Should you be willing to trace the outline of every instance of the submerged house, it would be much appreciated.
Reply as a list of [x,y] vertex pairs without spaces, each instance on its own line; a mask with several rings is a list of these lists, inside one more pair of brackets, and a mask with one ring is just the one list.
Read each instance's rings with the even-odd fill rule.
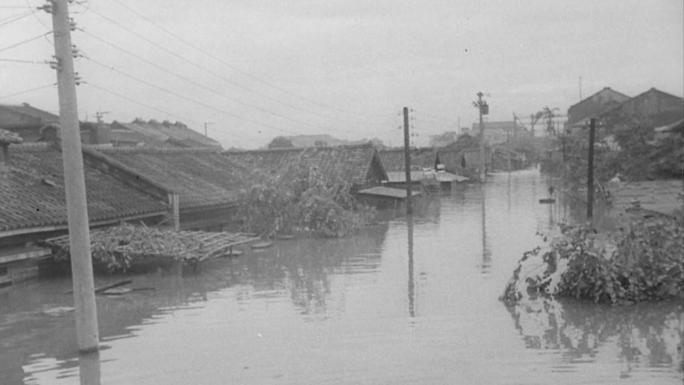
[[[450,187],[453,182],[461,182],[467,180],[468,178],[445,170],[445,166],[442,162],[436,149],[432,148],[415,148],[410,151],[411,173],[411,178],[412,184],[422,184],[429,188],[439,185],[444,188]],[[388,184],[399,187],[405,185],[406,181],[404,149],[390,149],[380,151],[380,157],[387,172],[388,176]]]
[[286,177],[296,166],[305,165],[318,168],[321,173],[338,179],[342,182],[348,184],[352,193],[366,187],[376,186],[387,180],[387,174],[379,157],[377,150],[370,144],[328,147],[288,148],[231,152],[224,152],[225,157],[251,170],[278,177]]
[[[446,171],[457,175],[461,175],[470,178],[477,178],[480,165],[480,152],[479,148],[473,148],[455,149],[448,147],[438,149],[438,153],[440,161],[443,164]],[[488,148],[485,155],[486,168],[491,170],[491,165],[492,159],[491,152]]]
[[249,179],[247,175],[248,169],[232,161],[217,149],[205,148],[122,148],[111,148],[84,149],[84,161],[94,167],[115,175],[140,189],[144,190],[169,204],[173,219],[170,225],[177,229],[190,230],[222,231],[234,225],[238,191]]
[[[68,225],[61,149],[49,143],[11,144],[0,132],[0,146],[3,154],[0,160],[0,241],[0,282],[10,282],[37,275],[39,261],[50,254],[49,250],[34,246],[36,242],[49,237],[66,233]],[[164,221],[169,213],[166,204],[144,190],[136,189],[116,176],[85,163],[84,172],[87,191],[88,213],[91,227],[112,225],[125,221],[142,222],[153,225]]]

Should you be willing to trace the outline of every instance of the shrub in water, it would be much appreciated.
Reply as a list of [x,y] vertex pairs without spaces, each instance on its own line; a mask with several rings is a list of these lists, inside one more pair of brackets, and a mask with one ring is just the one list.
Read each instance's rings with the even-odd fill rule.
[[539,248],[525,253],[506,288],[502,300],[509,302],[516,302],[529,295],[548,295],[590,300],[596,302],[627,303],[676,297],[684,294],[684,235],[681,224],[669,217],[634,221],[628,228],[613,233],[601,234],[585,226],[562,226],[560,234],[554,237],[546,248]]

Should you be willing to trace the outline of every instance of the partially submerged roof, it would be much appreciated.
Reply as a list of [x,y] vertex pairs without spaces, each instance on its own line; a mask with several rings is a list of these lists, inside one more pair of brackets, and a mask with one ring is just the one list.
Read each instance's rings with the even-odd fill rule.
[[[65,228],[67,223],[63,170],[61,153],[56,147],[43,144],[9,146],[9,171],[0,183],[0,234],[9,232],[18,233],[27,233],[43,231],[47,228]],[[88,211],[90,223],[114,222],[124,220],[165,214],[167,209],[166,205],[153,197],[131,187],[114,177],[94,168],[86,166],[84,170],[87,191]]]
[[325,174],[337,177],[348,183],[360,185],[367,183],[375,167],[381,179],[386,180],[387,175],[378,155],[377,150],[370,144],[364,144],[362,145],[355,145],[331,147],[315,147],[305,149],[302,155],[302,159],[318,166],[320,171]]
[[[374,196],[397,199],[406,199],[407,193],[405,189],[401,189],[381,186],[376,186],[359,191],[357,194],[364,195]],[[421,195],[421,191],[412,191],[412,196],[417,196]]]
[[269,175],[278,176],[287,171],[288,167],[296,162],[300,161],[304,148],[278,148],[276,149],[240,151],[228,151],[223,153],[228,158],[253,170],[258,170]]
[[124,168],[129,172],[179,195],[181,209],[202,208],[217,206],[232,205],[236,202],[238,191],[246,183],[246,168],[234,162],[216,149],[150,148],[101,148],[96,151],[102,155],[101,161],[110,163],[115,167]]
[[[433,148],[415,148],[410,150],[409,157],[410,157],[411,169],[426,169],[424,168],[434,169],[437,162],[437,151]],[[386,171],[391,172],[405,170],[404,149],[389,149],[379,151],[379,156]]]
[[[434,173],[426,172],[422,170],[411,170],[410,172],[411,182],[420,182],[431,179],[435,179]],[[392,183],[402,183],[406,182],[406,175],[405,171],[391,171],[386,173],[388,177],[387,182]]]
[[324,174],[337,177],[349,183],[358,184],[365,184],[374,166],[376,167],[382,179],[387,179],[387,175],[378,156],[377,152],[373,146],[369,144],[356,145],[329,147],[292,148],[231,152],[224,152],[225,156],[251,169],[264,172],[271,175],[283,176],[291,171],[292,167],[301,164],[308,164],[316,166]]

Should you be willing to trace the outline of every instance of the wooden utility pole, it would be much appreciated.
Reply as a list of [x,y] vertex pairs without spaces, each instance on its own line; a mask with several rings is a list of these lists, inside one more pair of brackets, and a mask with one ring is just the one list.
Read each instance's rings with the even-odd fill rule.
[[406,198],[406,208],[407,214],[412,214],[412,187],[410,167],[410,154],[409,125],[409,112],[407,107],[403,107],[404,133],[404,154],[405,168],[406,190],[407,197]]
[[595,131],[595,119],[591,117],[590,122],[589,140],[588,159],[587,184],[587,219],[590,220],[593,218],[594,186],[594,153]]
[[52,0],[51,7],[54,35],[60,117],[62,152],[70,245],[70,253],[75,310],[76,331],[79,351],[89,352],[98,350],[99,337],[90,244],[89,224],[87,210],[86,193],[78,116],[74,67],[67,0]]
[[479,174],[480,182],[483,183],[486,181],[486,170],[485,147],[484,128],[483,115],[488,115],[488,106],[486,102],[481,98],[485,95],[481,92],[477,92],[478,100],[474,104],[475,107],[478,108],[479,116],[479,128],[480,150],[480,172]]

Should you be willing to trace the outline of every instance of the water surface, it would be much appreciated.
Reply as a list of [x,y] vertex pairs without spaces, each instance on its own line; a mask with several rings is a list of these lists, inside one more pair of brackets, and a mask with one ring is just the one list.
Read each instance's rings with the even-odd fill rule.
[[79,384],[79,372],[86,383],[121,384],[591,384],[683,384],[681,343],[684,335],[684,307],[679,303],[662,303],[623,307],[602,306],[569,302],[542,301],[508,308],[497,300],[520,255],[540,242],[536,235],[574,211],[563,204],[542,205],[537,201],[547,195],[547,181],[534,170],[492,176],[485,187],[474,185],[459,188],[430,203],[409,222],[401,215],[352,237],[338,240],[280,240],[272,249],[209,262],[197,273],[162,272],[134,277],[133,287],[155,288],[117,297],[97,296],[103,349],[98,356],[77,357],[68,279],[44,280],[18,285],[0,293],[0,384]]

